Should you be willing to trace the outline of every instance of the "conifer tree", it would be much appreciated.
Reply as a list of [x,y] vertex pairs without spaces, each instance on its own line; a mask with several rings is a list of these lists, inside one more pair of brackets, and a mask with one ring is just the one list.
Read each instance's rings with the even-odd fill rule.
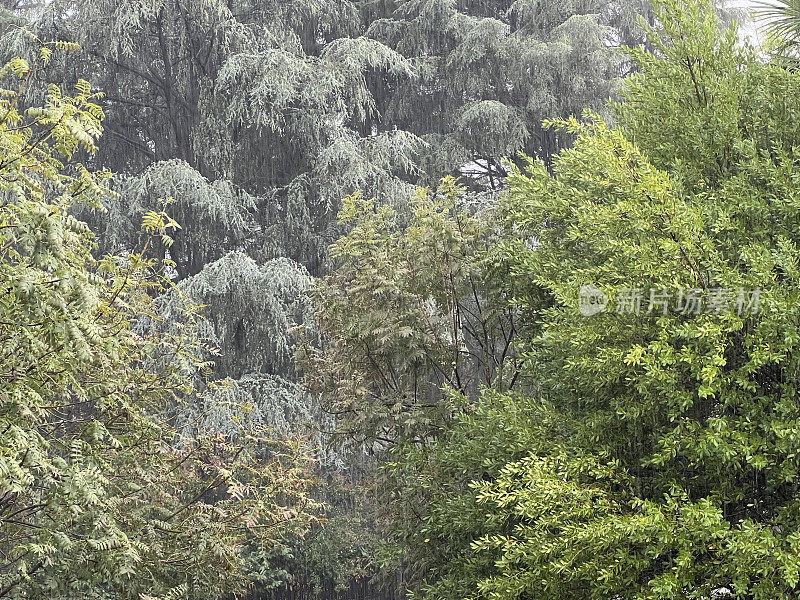
[[419,79],[402,82],[384,100],[385,111],[399,127],[418,134],[432,145],[423,160],[431,182],[448,173],[456,173],[467,164],[469,173],[493,189],[501,187],[506,171],[503,160],[523,150],[547,160],[569,140],[540,128],[542,119],[578,113],[589,106],[601,111],[625,65],[613,47],[636,40],[635,16],[646,9],[644,3],[592,1],[564,3],[533,2],[526,0],[491,2],[428,0],[403,0],[369,24],[367,34],[383,41],[419,65]]
[[[377,3],[348,0],[281,2],[274,0],[247,2],[164,0],[154,3],[59,0],[29,14],[40,37],[79,42],[83,52],[70,62],[94,73],[94,83],[106,93],[108,143],[95,160],[126,176],[139,177],[151,164],[179,159],[213,184],[230,192],[225,202],[240,203],[244,194],[255,200],[251,228],[257,232],[247,252],[260,262],[284,254],[319,272],[327,245],[335,236],[335,216],[340,198],[357,191],[401,204],[410,194],[409,184],[467,170],[486,187],[499,188],[506,169],[501,160],[522,149],[547,157],[569,140],[540,128],[541,119],[576,113],[588,106],[601,110],[624,67],[614,47],[633,38],[637,3],[592,1],[561,7],[529,2],[452,3],[435,0]],[[149,182],[167,187],[179,171],[151,170]],[[224,212],[219,220],[220,236],[237,227],[237,216]],[[197,223],[181,221],[189,238],[206,230],[200,214]],[[15,29],[5,36],[8,48],[21,51],[25,44]],[[187,184],[198,177],[182,170]],[[181,276],[198,273],[196,266]],[[189,239],[190,246],[206,243]]]

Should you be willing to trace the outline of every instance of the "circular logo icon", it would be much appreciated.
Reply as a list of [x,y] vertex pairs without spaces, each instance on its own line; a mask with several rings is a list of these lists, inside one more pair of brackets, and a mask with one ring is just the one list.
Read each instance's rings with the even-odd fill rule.
[[589,317],[605,311],[609,301],[608,297],[600,290],[596,287],[592,285],[585,285],[580,288],[579,295],[579,311],[584,316]]

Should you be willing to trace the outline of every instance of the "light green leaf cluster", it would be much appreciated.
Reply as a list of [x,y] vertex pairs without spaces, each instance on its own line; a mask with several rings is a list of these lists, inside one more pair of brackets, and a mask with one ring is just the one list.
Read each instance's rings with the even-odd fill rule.
[[[160,319],[152,297],[169,286],[157,263],[138,253],[94,259],[95,241],[87,226],[70,214],[73,203],[99,207],[109,194],[107,172],[94,173],[72,159],[79,152],[89,157],[96,149],[103,114],[90,87],[82,81],[72,97],[51,86],[45,105],[28,107],[21,89],[34,72],[25,61],[15,60],[0,70],[0,317],[0,598],[168,598],[177,593],[205,599],[241,590],[246,584],[241,548],[245,542],[264,548],[274,547],[281,533],[308,522],[305,504],[306,462],[299,446],[275,442],[261,430],[239,436],[203,435],[178,448],[164,409],[175,398],[192,394],[180,366],[197,364],[191,320],[173,333],[141,332],[143,321]],[[163,214],[147,212],[142,220],[153,236],[165,235],[176,223]]]
[[[785,117],[800,108],[794,100],[797,75],[763,63],[738,45],[734,29],[723,33],[709,3],[661,3],[652,54],[641,49],[632,54],[643,71],[627,80],[617,114],[620,126],[613,130],[597,117],[554,124],[577,136],[575,148],[559,154],[551,174],[540,161],[513,175],[504,208],[508,222],[520,235],[504,243],[500,252],[518,278],[528,278],[531,299],[519,298],[523,306],[541,306],[540,290],[550,293],[553,305],[542,313],[543,331],[527,345],[528,362],[546,401],[568,425],[557,445],[536,443],[530,456],[502,468],[490,481],[475,483],[475,502],[485,507],[487,533],[472,545],[480,575],[476,595],[501,599],[544,596],[563,598],[707,598],[726,589],[737,598],[793,598],[798,581],[797,525],[795,428],[798,411],[793,381],[796,319],[794,196],[796,135]],[[622,288],[763,290],[759,314],[647,314],[646,300],[641,315],[607,312],[589,319],[577,313],[577,290],[590,282],[614,298]]]
[[464,190],[452,179],[446,179],[436,191],[420,189],[410,201],[407,217],[392,207],[356,195],[345,199],[339,216],[342,223],[352,224],[352,230],[330,249],[338,268],[315,286],[311,295],[316,304],[315,322],[327,340],[320,349],[303,343],[297,354],[305,373],[305,381],[312,391],[321,394],[329,410],[340,419],[342,429],[368,441],[385,443],[425,435],[442,424],[452,408],[441,388],[446,387],[473,394],[484,384],[509,385],[515,378],[514,353],[509,349],[514,333],[514,313],[508,311],[498,292],[485,284],[486,272],[480,259],[492,232],[490,221],[470,212],[463,200]]

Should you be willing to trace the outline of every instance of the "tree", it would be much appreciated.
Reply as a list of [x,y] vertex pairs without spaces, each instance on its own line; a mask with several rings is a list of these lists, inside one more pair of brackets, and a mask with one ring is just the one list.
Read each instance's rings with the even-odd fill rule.
[[352,223],[354,228],[331,247],[331,256],[339,268],[318,282],[310,295],[316,306],[314,321],[324,341],[320,348],[302,344],[298,356],[309,390],[321,396],[328,410],[338,418],[342,433],[362,443],[390,445],[403,440],[421,440],[446,424],[451,410],[445,388],[475,397],[483,386],[514,387],[521,367],[512,346],[517,333],[516,313],[504,299],[509,286],[490,278],[483,259],[492,240],[492,221],[472,213],[464,203],[464,189],[447,178],[435,192],[422,188],[409,203],[410,214],[406,220],[392,206],[380,206],[357,195],[346,199],[339,217],[343,223]]
[[[637,37],[633,25],[640,2],[588,1],[557,9],[525,1],[491,3],[426,1],[379,3],[348,0],[285,2],[269,0],[250,2],[164,0],[145,7],[137,2],[57,1],[29,14],[40,38],[76,41],[83,50],[60,67],[57,75],[69,80],[72,72],[90,73],[95,84],[106,93],[108,141],[95,161],[124,175],[139,178],[148,167],[176,159],[199,175],[170,163],[149,169],[148,180],[158,187],[174,185],[176,174],[192,185],[201,176],[226,194],[222,202],[239,205],[250,213],[247,240],[228,238],[228,243],[247,244],[247,252],[259,262],[284,255],[302,263],[316,275],[323,267],[326,247],[339,234],[334,225],[340,199],[357,191],[388,203],[405,201],[418,181],[429,184],[466,169],[482,188],[500,189],[507,169],[501,161],[521,149],[547,157],[570,140],[540,128],[541,119],[578,113],[586,106],[601,110],[624,67],[616,46]],[[192,261],[198,257],[192,248],[206,244],[200,232],[208,229],[198,213],[199,221],[182,221]],[[231,213],[223,213],[213,231],[220,237],[238,226]],[[15,28],[4,37],[9,51],[23,52],[27,46]],[[173,258],[182,266],[184,249],[178,242]]]
[[[417,516],[447,496],[458,502],[457,484],[427,462],[429,445],[458,427],[457,423],[487,387],[506,392],[529,385],[520,374],[523,365],[514,343],[528,332],[521,326],[520,313],[511,304],[516,286],[502,267],[487,260],[497,237],[497,222],[482,203],[470,203],[466,190],[448,178],[435,190],[420,189],[410,201],[407,213],[355,196],[346,199],[339,218],[353,228],[330,249],[338,268],[312,287],[315,329],[321,334],[321,342],[306,341],[298,347],[298,361],[304,372],[304,382],[311,392],[319,395],[324,408],[335,417],[337,446],[366,448],[384,468],[361,477],[360,489],[368,492],[367,515],[382,543],[370,543],[373,564],[379,565],[385,578],[404,592],[418,587],[436,568],[454,558],[453,553],[431,545],[412,543],[426,531]],[[463,453],[467,444],[463,440],[454,452]],[[461,433],[477,437],[476,452],[481,447],[483,437]],[[457,529],[460,517],[445,526]]]
[[543,119],[578,114],[588,106],[602,111],[606,99],[614,93],[615,85],[626,68],[616,48],[622,42],[633,43],[637,36],[636,15],[646,10],[645,3],[593,1],[562,3],[544,3],[525,0],[491,2],[427,0],[405,0],[391,4],[391,8],[370,23],[366,34],[379,39],[419,65],[419,78],[399,81],[395,91],[383,95],[381,114],[389,114],[398,126],[418,135],[431,144],[423,159],[429,184],[445,174],[458,174],[465,166],[470,175],[492,189],[500,189],[507,172],[503,159],[523,150],[549,161],[553,154],[570,142],[568,138],[540,127]]
[[[764,62],[751,49],[739,47],[735,27],[722,31],[710,2],[658,2],[651,51],[639,48],[631,53],[641,71],[626,80],[613,128],[596,116],[554,123],[578,136],[573,148],[558,155],[551,171],[540,160],[513,174],[502,208],[507,234],[496,256],[522,284],[516,299],[521,310],[540,315],[541,328],[519,348],[528,371],[542,391],[534,396],[487,397],[428,450],[412,448],[396,462],[405,483],[400,495],[445,480],[444,490],[423,508],[412,543],[433,546],[434,574],[422,593],[427,597],[683,599],[712,597],[757,600],[796,597],[798,582],[798,487],[796,363],[796,215],[798,74]],[[579,310],[579,289],[589,283],[608,296],[608,310],[587,318]],[[702,304],[690,309],[678,290],[695,290]],[[644,291],[640,312],[635,309],[637,288]],[[543,290],[553,305],[541,303]],[[750,302],[761,291],[759,307]]]
[[[561,3],[461,1],[180,0],[134,1],[58,0],[16,12],[17,24],[27,22],[42,39],[64,39],[80,44],[81,50],[51,62],[51,77],[70,83],[80,72],[105,93],[106,135],[103,146],[86,162],[119,173],[111,185],[119,196],[102,200],[113,217],[103,221],[89,212],[72,211],[98,231],[99,254],[138,252],[144,241],[138,226],[144,214],[163,211],[182,225],[170,247],[148,244],[145,257],[174,263],[168,273],[202,310],[203,358],[214,362],[213,373],[226,383],[205,390],[198,399],[183,403],[177,417],[188,432],[199,422],[232,432],[240,421],[284,426],[283,416],[296,410],[304,422],[318,407],[294,385],[295,372],[285,359],[292,342],[284,328],[292,321],[311,326],[305,305],[291,297],[330,268],[326,247],[343,232],[335,218],[341,199],[356,192],[392,207],[404,220],[417,183],[432,184],[446,174],[462,175],[471,195],[463,203],[484,199],[482,192],[499,190],[510,165],[502,159],[520,148],[549,160],[572,136],[540,128],[542,118],[574,114],[587,105],[601,111],[627,66],[616,47],[641,35],[634,26],[639,0]],[[465,317],[467,348],[453,348],[447,340],[400,364],[420,369],[394,389],[374,388],[379,397],[403,404],[406,384],[417,382],[437,401],[444,372],[473,397],[481,385],[519,385],[514,351],[502,352],[516,332],[496,328],[513,320],[493,290],[475,301],[463,269],[482,278],[482,267],[455,247],[457,290],[435,290],[445,304],[432,312],[445,320],[451,307],[478,315]],[[408,423],[405,407],[394,418],[384,409],[369,416],[371,438],[386,425],[418,436],[441,426],[437,418]],[[3,38],[5,52],[34,53],[36,46],[18,28],[8,28]],[[412,242],[412,249],[431,261],[443,257],[431,243]],[[463,243],[474,250],[493,237],[484,228],[478,236],[467,231]],[[447,282],[439,273],[421,277],[428,290]],[[446,355],[457,362],[455,370],[439,361]],[[354,315],[341,312],[341,323],[355,323]],[[386,343],[393,351],[404,347],[394,338]],[[169,309],[175,296],[168,296],[158,306]],[[448,236],[453,223],[439,215]],[[387,357],[380,368],[400,366]],[[415,343],[429,334],[415,330]],[[41,86],[31,85],[30,95],[41,93]],[[239,401],[253,408],[242,413]]]
[[[94,160],[134,179],[132,191],[148,186],[192,185],[205,176],[223,201],[248,211],[248,237],[227,242],[248,243],[248,252],[260,262],[286,255],[318,271],[330,235],[329,228],[338,200],[359,187],[384,194],[412,173],[421,141],[389,126],[374,136],[362,133],[359,124],[374,112],[374,100],[364,81],[367,72],[393,79],[414,74],[407,61],[378,42],[357,36],[361,21],[356,5],[350,1],[288,3],[275,0],[245,2],[166,0],[144,8],[139,2],[90,2],[83,0],[58,0],[33,17],[32,25],[44,39],[66,39],[80,43],[82,51],[57,72],[68,81],[77,64],[106,93],[108,144]],[[194,237],[208,227],[200,220],[184,222],[190,255],[203,241]],[[24,39],[14,30],[5,37],[10,48],[25,50]],[[224,212],[218,222],[219,236],[238,225]],[[175,247],[176,261],[182,265],[182,247]]]
[[[159,332],[157,308],[152,297],[168,284],[161,264],[138,253],[93,258],[94,239],[87,225],[70,214],[71,206],[82,203],[99,209],[108,193],[109,172],[93,172],[74,158],[96,152],[103,114],[88,83],[80,81],[72,98],[50,85],[44,105],[25,107],[24,87],[35,76],[33,66],[18,58],[0,69],[4,86],[0,95],[0,288],[0,431],[0,597],[121,598],[212,598],[247,587],[247,573],[241,550],[244,544],[271,550],[283,534],[307,523],[305,492],[307,466],[299,448],[276,441],[255,429],[228,436],[207,429],[191,439],[178,439],[164,407],[193,394],[184,373],[198,366],[191,320],[172,332]],[[142,222],[155,244],[177,225],[163,213],[147,212]],[[39,51],[38,64],[46,63],[53,50],[47,45]]]

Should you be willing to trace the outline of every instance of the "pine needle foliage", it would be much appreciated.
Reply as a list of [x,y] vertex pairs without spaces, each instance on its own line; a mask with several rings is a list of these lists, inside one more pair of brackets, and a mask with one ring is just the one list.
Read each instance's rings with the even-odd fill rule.
[[[250,371],[276,374],[291,373],[292,344],[290,330],[295,324],[312,323],[310,302],[304,293],[311,286],[311,278],[304,269],[288,259],[278,259],[261,266],[242,252],[232,252],[208,266],[198,275],[179,283],[179,291],[199,303],[216,309],[202,312],[201,334],[210,346],[228,351],[215,357],[215,369],[218,375],[237,378]],[[171,310],[173,303],[180,301],[180,295],[173,295],[166,310]]]
[[[601,110],[627,66],[616,49],[621,42],[638,40],[634,14],[647,8],[636,0],[546,3],[523,0],[492,2],[426,0],[378,3],[364,0],[319,1],[245,0],[159,0],[155,2],[58,0],[28,14],[39,37],[80,43],[81,51],[59,63],[58,76],[68,79],[78,64],[95,73],[94,82],[106,92],[108,138],[95,161],[122,174],[139,177],[149,165],[179,159],[210,181],[225,181],[257,200],[255,223],[262,254],[248,250],[259,262],[282,255],[307,265],[315,274],[323,267],[326,247],[338,236],[335,219],[341,198],[357,191],[398,205],[410,196],[409,185],[432,183],[467,169],[475,187],[499,189],[508,170],[502,159],[521,150],[547,158],[570,141],[569,137],[540,128],[542,119],[579,113],[585,106]],[[9,48],[22,52],[25,37],[10,29],[4,37]],[[205,226],[201,221],[180,220],[188,237]],[[222,230],[235,228],[234,222],[221,221]],[[182,277],[198,272],[195,264]]]

